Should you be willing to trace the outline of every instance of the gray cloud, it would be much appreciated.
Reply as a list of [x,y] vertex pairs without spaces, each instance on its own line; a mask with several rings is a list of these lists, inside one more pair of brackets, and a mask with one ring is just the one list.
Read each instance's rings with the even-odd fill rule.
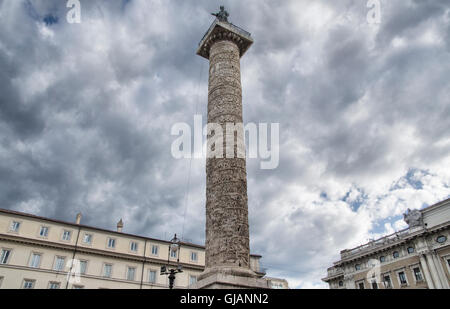
[[[252,251],[264,255],[263,262],[269,269],[269,275],[287,277],[293,287],[324,287],[320,279],[342,249],[357,245],[369,238],[382,234],[387,218],[389,227],[402,225],[398,218],[403,210],[436,202],[450,196],[450,122],[450,85],[450,9],[448,1],[382,1],[382,24],[370,26],[366,20],[367,9],[364,2],[347,0],[338,2],[308,1],[227,1],[232,22],[250,31],[256,42],[242,60],[245,122],[280,122],[280,167],[272,171],[260,170],[258,160],[249,160],[248,167]],[[171,157],[171,126],[178,122],[192,123],[195,112],[206,115],[208,62],[194,54],[198,43],[214,18],[208,14],[218,9],[218,1],[82,1],[82,24],[72,25],[66,22],[65,1],[0,0],[0,207],[71,221],[80,210],[84,213],[84,223],[111,229],[120,218],[124,218],[126,232],[169,238],[176,232],[197,243],[204,243],[205,161],[194,160],[176,160]]]

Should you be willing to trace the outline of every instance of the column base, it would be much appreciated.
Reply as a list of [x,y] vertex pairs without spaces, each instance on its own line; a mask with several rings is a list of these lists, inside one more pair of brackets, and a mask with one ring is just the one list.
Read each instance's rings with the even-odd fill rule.
[[258,275],[249,269],[238,267],[230,267],[216,267],[208,269],[200,276],[198,282],[190,287],[190,289],[269,289],[268,281],[258,277]]

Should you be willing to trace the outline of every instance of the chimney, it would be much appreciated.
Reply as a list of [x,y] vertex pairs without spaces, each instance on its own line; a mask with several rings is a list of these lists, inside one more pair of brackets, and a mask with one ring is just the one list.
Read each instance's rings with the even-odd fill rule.
[[78,213],[76,217],[76,224],[79,225],[81,224],[82,214],[80,213]]
[[124,227],[123,222],[121,218],[120,220],[117,224],[117,232],[120,232],[121,233],[123,229],[123,225]]

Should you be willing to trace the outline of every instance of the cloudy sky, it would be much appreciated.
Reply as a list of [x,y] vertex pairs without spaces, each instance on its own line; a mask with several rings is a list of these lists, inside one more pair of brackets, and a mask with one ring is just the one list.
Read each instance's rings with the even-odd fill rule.
[[195,54],[198,43],[214,19],[211,15],[222,2],[231,14],[230,21],[252,33],[255,43],[242,60],[242,74],[245,122],[280,123],[280,166],[274,170],[260,170],[259,160],[248,160],[248,181],[252,252],[263,255],[262,261],[270,276],[287,278],[292,288],[326,288],[321,279],[342,250],[405,227],[402,217],[407,208],[421,208],[450,197],[450,2],[446,0],[381,0],[381,24],[369,24],[367,0],[319,1],[227,1],[195,0],[185,1],[153,0],[103,1],[81,0],[81,24],[68,24],[66,0],[0,0],[0,207],[73,222],[78,211],[84,212],[83,223],[112,230],[120,218],[124,218],[126,232],[167,239],[176,233],[195,243],[204,244],[205,204],[205,160],[173,159],[171,152],[171,126],[179,122],[193,123],[194,114],[202,114],[206,122],[208,62]]

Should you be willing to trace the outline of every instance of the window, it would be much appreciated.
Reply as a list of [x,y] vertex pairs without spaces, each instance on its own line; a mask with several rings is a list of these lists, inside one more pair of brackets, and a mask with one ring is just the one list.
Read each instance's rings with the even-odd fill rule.
[[11,251],[6,249],[2,249],[0,257],[0,264],[6,264],[8,263],[11,252]]
[[76,289],[84,289],[84,286],[77,285],[73,285],[73,287],[71,288]]
[[441,244],[445,243],[447,241],[447,237],[445,236],[439,236],[436,241]]
[[152,255],[157,256],[158,256],[159,248],[158,246],[154,245],[152,247]]
[[197,283],[197,277],[195,276],[189,276],[189,285],[193,285],[193,284]]
[[80,274],[84,275],[85,273],[86,275],[87,265],[87,261],[80,261],[79,264],[80,262],[79,266],[80,264]]
[[399,258],[400,255],[398,251],[395,251],[393,254],[393,258],[395,259]]
[[338,285],[340,286],[338,287],[343,287],[344,286],[344,282],[343,281],[339,281]]
[[65,241],[70,241],[71,239],[71,231],[65,230],[63,231],[62,240]]
[[65,267],[65,257],[61,257],[57,256],[55,260],[54,270],[57,271],[63,271]]
[[403,285],[407,285],[407,281],[405,273],[402,271],[403,272],[399,272],[398,275],[400,284],[403,286]]
[[423,277],[421,271],[419,267],[417,267],[413,269],[414,277],[415,275],[416,282],[420,282],[423,281]]
[[372,289],[378,289],[378,286],[376,281],[373,281],[372,284]]
[[152,270],[150,270],[149,273],[149,283],[156,283],[156,271]]
[[134,252],[137,252],[138,250],[138,243],[136,242],[131,242],[130,246],[130,250]]
[[35,268],[39,268],[40,266],[41,254],[35,253],[33,253],[31,257],[30,263],[30,267]]
[[48,237],[48,234],[49,228],[44,226],[41,226],[39,234],[40,237],[46,237],[44,238]]
[[108,240],[107,247],[111,249],[114,249],[116,245],[116,240],[113,238],[108,238]]
[[175,251],[168,249],[170,250],[170,254],[171,258],[177,258],[177,251]]
[[60,289],[60,283],[58,282],[50,282],[49,285],[49,289]]
[[272,289],[283,289],[283,285],[280,283],[273,283],[272,281],[271,285]]
[[33,289],[35,284],[35,282],[36,281],[32,280],[25,279],[23,285],[23,289]]
[[407,251],[408,253],[409,254],[413,254],[415,251],[414,247],[408,247]]
[[93,238],[92,234],[84,234],[83,240],[84,244],[91,245],[92,243],[92,238]]
[[198,260],[198,254],[195,252],[191,252],[191,261],[197,262]]
[[359,284],[358,282],[358,288],[361,289],[365,289],[364,282],[360,282]]
[[128,267],[127,272],[127,280],[132,281],[134,281],[135,280],[135,276],[136,268],[132,267]]
[[21,223],[16,221],[14,221],[11,223],[10,230],[12,232],[18,232],[20,227]]
[[380,262],[383,263],[386,261],[386,257],[385,256],[381,256],[380,258]]
[[385,288],[389,289],[392,288],[391,280],[389,275],[386,275],[383,277],[384,281]]
[[361,270],[361,265],[360,264],[356,264],[355,266],[355,270],[357,271]]
[[106,264],[104,265],[103,276],[107,278],[111,278],[112,272],[112,265],[110,264]]

